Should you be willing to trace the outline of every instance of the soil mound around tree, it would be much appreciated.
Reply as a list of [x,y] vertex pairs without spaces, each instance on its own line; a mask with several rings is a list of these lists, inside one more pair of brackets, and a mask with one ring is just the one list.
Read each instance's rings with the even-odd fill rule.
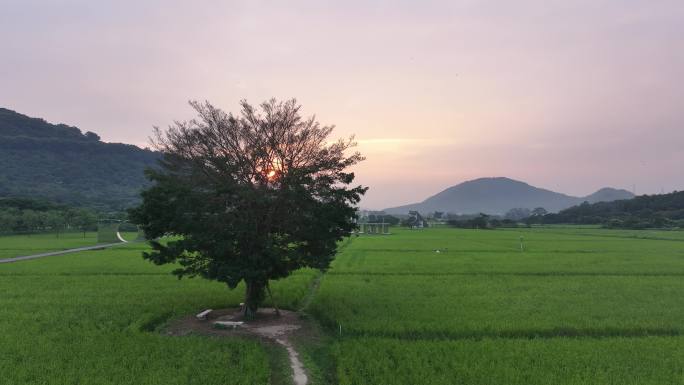
[[[287,350],[293,375],[295,385],[305,385],[309,382],[297,352],[288,338],[296,332],[306,332],[305,324],[298,313],[281,309],[279,316],[273,308],[263,308],[258,310],[255,319],[246,320],[241,308],[213,310],[203,321],[192,315],[184,317],[171,322],[166,329],[166,335],[181,336],[193,334],[198,334],[216,336],[233,336],[256,337],[268,343],[273,343],[281,345]],[[239,322],[244,322],[235,328],[218,328],[214,323],[218,321]]]
[[[299,314],[295,312],[280,309],[280,316],[278,316],[273,308],[260,308],[255,318],[251,320],[244,319],[244,314],[240,308],[214,310],[203,320],[199,320],[193,315],[188,316],[172,321],[166,329],[166,335],[182,336],[195,333],[204,335],[233,336],[237,335],[252,336],[274,340],[280,338],[287,337],[296,331],[302,328],[304,323]],[[213,323],[217,321],[245,322],[236,328],[217,328]]]

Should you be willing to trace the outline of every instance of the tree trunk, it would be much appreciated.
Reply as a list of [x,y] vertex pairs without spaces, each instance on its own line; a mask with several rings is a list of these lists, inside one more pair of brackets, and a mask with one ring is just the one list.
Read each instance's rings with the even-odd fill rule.
[[275,310],[275,314],[279,317],[281,314],[279,310],[274,297],[270,289],[270,285],[268,282],[266,285],[266,289],[271,299],[273,306]]
[[250,320],[254,319],[256,315],[259,306],[264,298],[264,291],[265,285],[263,282],[256,280],[246,280],[246,288],[244,306],[244,315],[245,319]]

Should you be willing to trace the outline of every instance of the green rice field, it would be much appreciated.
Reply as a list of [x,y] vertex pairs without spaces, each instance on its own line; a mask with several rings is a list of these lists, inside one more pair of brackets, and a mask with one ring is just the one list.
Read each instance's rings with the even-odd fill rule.
[[[89,246],[98,245],[96,232],[66,232],[64,233],[48,233],[0,236],[0,259],[29,255]],[[138,233],[122,233],[122,237],[127,240],[134,240]]]
[[[316,287],[317,272],[305,269],[272,285],[281,307],[296,310],[306,304],[307,318],[322,326],[323,336],[314,342],[303,339],[296,344],[315,384],[684,384],[684,231],[624,231],[558,226],[545,228],[497,230],[428,229],[417,231],[392,228],[393,235],[352,237]],[[172,337],[162,333],[168,320],[204,309],[234,306],[242,301],[242,287],[230,292],[223,284],[197,279],[179,280],[170,274],[173,266],[156,266],[140,258],[145,245],[139,244],[0,265],[0,384],[269,384],[275,371],[270,363],[271,348],[255,340],[238,338],[220,339],[200,336]],[[61,243],[25,243],[11,237],[0,237],[0,250],[15,250],[4,254],[66,247]]]
[[654,231],[620,231],[573,228],[540,228],[515,230],[477,230],[431,229],[415,231],[393,229],[394,235],[356,238],[335,261],[332,269],[325,275],[310,310],[337,337],[331,348],[337,383],[343,384],[684,384],[684,238],[682,232]]
[[[171,267],[159,267],[141,259],[143,244],[129,244],[110,249],[77,253],[0,265],[0,381],[1,385],[57,384],[267,384],[271,373],[267,350],[257,341],[241,339],[223,340],[201,336],[171,337],[160,332],[167,320],[182,315],[193,314],[207,307],[219,308],[235,306],[242,301],[242,290],[229,291],[223,284],[197,279],[178,279],[170,274]],[[273,285],[274,293],[285,306],[294,307],[307,292],[314,271],[300,271],[289,278]]]

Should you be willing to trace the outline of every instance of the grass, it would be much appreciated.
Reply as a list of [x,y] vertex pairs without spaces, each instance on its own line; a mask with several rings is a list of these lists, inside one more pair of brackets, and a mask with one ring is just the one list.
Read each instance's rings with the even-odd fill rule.
[[[318,292],[308,309],[336,339],[327,348],[329,361],[317,365],[335,369],[335,379],[318,383],[366,384],[684,384],[684,247],[682,233],[669,231],[612,231],[602,229],[557,227],[496,231],[441,229],[414,231],[394,229],[394,236],[358,237],[337,257],[333,267],[323,278]],[[519,250],[522,236],[524,251]]]
[[0,259],[47,252],[94,245],[97,243],[97,233],[93,232],[87,232],[84,238],[84,233],[61,233],[58,235],[54,233],[46,233],[26,235],[20,235],[0,236]]
[[684,334],[684,309],[681,296],[684,291],[684,279],[680,277],[615,277],[559,276],[355,276],[336,275],[325,277],[312,310],[325,324],[335,327],[341,324],[344,332],[356,335],[377,335],[409,338],[424,337],[432,338],[447,337],[519,336],[524,337],[566,335],[595,336],[620,335],[659,335]]
[[[271,285],[279,305],[290,310],[305,307],[305,312],[323,327],[312,336],[295,341],[313,384],[616,384],[684,384],[684,232],[612,230],[559,226],[543,228],[484,231],[441,228],[416,231],[393,229],[394,236],[361,236],[346,243],[327,274],[305,269]],[[114,248],[0,265],[0,384],[250,384],[287,383],[288,368],[282,350],[247,339],[222,339],[198,336],[170,337],[162,332],[168,320],[207,308],[233,307],[242,301],[243,287],[231,291],[221,284],[198,279],[179,280],[170,275],[171,266],[155,266],[140,257],[145,244],[127,244]],[[22,250],[64,247],[63,240],[49,239],[34,244],[0,237],[0,246],[12,243]]]
[[560,234],[566,235],[571,234],[595,237],[610,237],[640,239],[684,241],[684,231],[680,230],[627,230],[617,229],[589,228],[578,226],[569,226],[561,227],[545,226],[528,229],[516,229],[516,231],[532,232],[545,234],[558,233],[560,228]]
[[[235,339],[226,340],[199,336],[173,337],[158,332],[169,319],[194,313],[206,307],[218,308],[234,306],[242,301],[243,289],[229,290],[224,285],[199,279],[177,279],[169,274],[170,267],[155,266],[141,258],[142,244],[129,244],[113,249],[93,251],[0,265],[0,353],[1,384],[263,384],[270,383],[273,352],[253,340]],[[296,272],[290,279],[275,282],[272,287],[280,306],[296,308],[315,274],[312,270]]]
[[636,338],[587,339],[583,338],[450,340],[444,341],[411,341],[377,338],[352,338],[339,341],[332,348],[338,362],[337,373],[339,384],[456,384],[483,385],[506,384],[510,385],[585,384],[618,385],[662,385],[683,383],[684,338],[645,337]]
[[[66,232],[64,233],[46,233],[19,235],[0,236],[0,259],[57,251],[88,246],[93,246],[97,244],[97,232]],[[123,239],[132,240],[136,239],[137,233],[122,233]]]

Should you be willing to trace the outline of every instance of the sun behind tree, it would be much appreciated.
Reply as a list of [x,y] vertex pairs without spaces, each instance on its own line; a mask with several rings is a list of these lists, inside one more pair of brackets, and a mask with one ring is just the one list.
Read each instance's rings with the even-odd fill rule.
[[208,103],[191,102],[199,117],[188,122],[177,122],[166,131],[156,130],[155,146],[163,155],[159,168],[148,170],[146,175],[154,184],[142,193],[143,203],[130,212],[131,220],[140,225],[148,239],[157,239],[163,236],[175,236],[167,242],[151,241],[153,251],[144,253],[144,257],[158,264],[179,263],[180,267],[172,272],[179,276],[198,276],[226,283],[232,290],[245,281],[245,318],[253,318],[263,299],[269,280],[287,277],[292,271],[304,267],[327,269],[334,257],[338,242],[355,228],[355,206],[368,188],[360,186],[350,187],[355,175],[347,169],[364,159],[358,152],[348,155],[346,151],[355,146],[352,138],[331,143],[326,142],[334,126],[321,126],[314,117],[302,118],[299,106],[294,99],[282,103],[273,99],[260,105],[260,112],[243,100],[240,115],[228,114]]

